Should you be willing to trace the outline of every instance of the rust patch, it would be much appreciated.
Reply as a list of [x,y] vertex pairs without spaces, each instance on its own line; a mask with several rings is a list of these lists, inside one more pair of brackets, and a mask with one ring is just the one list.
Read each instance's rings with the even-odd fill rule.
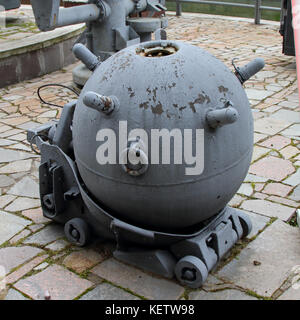
[[176,86],[176,83],[174,81],[173,83],[168,85],[168,86],[170,89]]
[[162,104],[160,102],[154,107],[151,106],[152,112],[155,114],[161,115],[164,111],[163,110]]
[[177,104],[173,104],[173,107],[177,109],[177,107],[179,111],[182,111],[188,107],[186,106],[179,107],[179,105]]
[[154,103],[155,103],[157,99],[157,93],[158,87],[155,87],[151,90],[149,86],[146,90],[148,94],[149,95],[153,95],[149,99],[150,102],[152,97],[152,99]]
[[200,94],[199,93],[198,98],[196,98],[193,102],[189,102],[190,107],[193,112],[196,113],[195,104],[202,104],[206,102],[206,103],[210,103],[210,98],[206,95]]
[[130,97],[134,97],[135,95],[135,94],[132,88],[130,87],[129,86],[128,91],[130,95]]
[[195,108],[194,103],[190,102],[189,104],[191,109],[194,113],[196,113],[196,109]]
[[136,51],[137,54],[144,57],[161,57],[170,55],[176,53],[177,50],[179,50],[175,47],[170,45],[166,47],[159,46],[155,46],[147,48],[137,48]]
[[224,93],[228,92],[228,88],[226,88],[223,86],[219,86],[218,88],[220,93]]
[[176,119],[176,118],[180,119],[179,115],[178,117],[177,114],[173,113],[168,110],[166,112],[167,118],[171,119],[172,118]]
[[131,54],[127,54],[129,55],[122,57],[118,60],[116,62],[118,66],[118,70],[122,71],[123,70],[124,70],[131,65],[131,64],[133,60],[133,58]]
[[149,107],[149,106],[148,102],[143,102],[145,103],[141,103],[139,106],[140,108],[144,108],[146,111]]

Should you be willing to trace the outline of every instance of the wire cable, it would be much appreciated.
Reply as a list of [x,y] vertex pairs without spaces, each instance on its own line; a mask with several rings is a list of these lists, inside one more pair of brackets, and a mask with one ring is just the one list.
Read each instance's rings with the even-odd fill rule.
[[78,96],[79,96],[79,93],[73,89],[67,86],[61,84],[53,83],[49,83],[51,84],[46,84],[39,87],[37,91],[37,94],[41,102],[48,105],[56,107],[62,108],[64,107],[53,103],[48,102],[43,99],[40,94],[41,89],[48,87],[61,87],[67,89],[71,91]]

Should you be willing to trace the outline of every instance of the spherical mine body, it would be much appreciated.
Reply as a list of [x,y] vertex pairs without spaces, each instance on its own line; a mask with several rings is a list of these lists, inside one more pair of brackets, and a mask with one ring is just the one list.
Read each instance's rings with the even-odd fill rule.
[[[247,97],[238,79],[223,63],[201,48],[182,43],[167,41],[158,41],[129,47],[112,56],[98,67],[88,81],[82,91],[76,107],[73,122],[73,140],[76,163],[83,182],[95,201],[117,218],[134,225],[154,230],[177,232],[184,232],[216,214],[222,210],[237,191],[247,173],[252,155],[253,135],[253,120]],[[148,150],[143,149],[147,156],[148,164],[143,172],[132,176],[123,164],[119,163],[128,145],[122,140],[126,139],[125,127],[128,135],[132,129],[143,129],[146,134],[140,138]],[[84,96],[90,91],[106,96],[118,98],[114,110],[108,114],[88,107],[84,102]],[[112,149],[110,155],[116,159],[115,163],[100,164],[96,157],[100,147],[108,140],[102,139],[106,132],[115,132],[116,149],[114,153]],[[209,121],[208,112],[228,108],[230,105],[237,111],[236,118],[223,125],[217,121]],[[155,144],[152,139],[161,129],[165,129],[164,133],[169,132],[172,137],[169,146],[160,139],[159,150],[159,164],[152,163],[157,157],[157,148],[153,149],[151,143]],[[107,137],[111,143],[113,149],[114,139]],[[170,163],[166,160],[170,150]],[[180,148],[182,162],[180,163]]]

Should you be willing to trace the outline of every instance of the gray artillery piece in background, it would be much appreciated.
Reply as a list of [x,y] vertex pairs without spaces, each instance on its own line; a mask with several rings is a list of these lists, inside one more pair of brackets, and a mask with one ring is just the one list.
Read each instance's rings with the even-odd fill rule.
[[0,0],[0,6],[4,7],[6,11],[7,10],[16,9],[20,7],[21,3],[21,0]]
[[[165,33],[163,29],[167,26],[167,21],[164,16],[156,17],[146,17],[142,16],[142,12],[163,13],[166,9],[164,6],[164,0],[94,0],[90,0],[85,4],[69,8],[60,8],[60,0],[31,0],[31,2],[37,25],[41,31],[47,31],[64,26],[82,23],[86,23],[87,28],[83,35],[84,41],[91,52],[98,57],[99,61],[104,61],[118,51],[132,45],[151,40],[151,34],[156,31],[156,39],[165,39]],[[73,78],[75,83],[82,87],[91,74],[91,71],[87,69],[85,65],[81,65],[73,70]]]

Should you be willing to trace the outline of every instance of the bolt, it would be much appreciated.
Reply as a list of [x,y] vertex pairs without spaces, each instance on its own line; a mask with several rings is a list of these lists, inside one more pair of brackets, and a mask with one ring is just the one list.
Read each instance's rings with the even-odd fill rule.
[[194,269],[185,268],[182,273],[182,279],[185,280],[192,281],[196,280],[196,270]]
[[71,232],[72,237],[77,240],[79,239],[80,235],[78,231],[78,229],[77,231],[74,227],[73,230]]

